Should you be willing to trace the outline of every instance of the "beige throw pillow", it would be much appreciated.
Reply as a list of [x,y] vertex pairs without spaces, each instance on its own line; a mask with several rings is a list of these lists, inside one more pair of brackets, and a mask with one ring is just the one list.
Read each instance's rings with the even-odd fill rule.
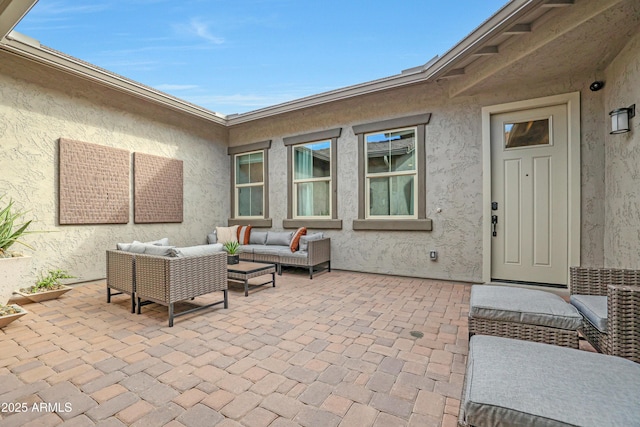
[[219,243],[224,244],[228,242],[238,242],[237,234],[238,225],[230,227],[216,227],[217,241]]

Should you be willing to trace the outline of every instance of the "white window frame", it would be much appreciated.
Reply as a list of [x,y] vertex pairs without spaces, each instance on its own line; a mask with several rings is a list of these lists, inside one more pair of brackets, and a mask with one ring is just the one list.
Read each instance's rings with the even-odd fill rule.
[[[332,212],[333,204],[331,192],[332,192],[332,178],[333,180],[331,165],[332,157],[332,142],[330,138],[326,140],[321,140],[298,144],[292,146],[293,154],[291,164],[291,174],[293,186],[293,195],[292,193],[293,201],[293,219],[332,219]],[[295,151],[296,146],[297,147],[320,144],[326,142],[329,146],[329,177],[298,179],[295,178],[295,158],[296,160]],[[311,216],[306,216],[298,215],[298,201],[297,197],[298,193],[297,189],[299,184],[308,183],[312,183],[315,182],[329,182],[329,191],[328,195],[329,203],[329,210],[327,215]]]
[[[260,219],[264,218],[265,208],[265,154],[264,150],[253,151],[234,154],[233,160],[235,166],[234,186],[235,204],[234,209],[235,207],[236,218],[241,219]],[[262,154],[262,182],[256,183],[238,184],[237,179],[238,170],[237,165],[237,161],[238,157],[249,156],[252,154]],[[239,209],[240,202],[239,197],[239,189],[248,187],[262,187],[263,192],[262,201],[262,209],[263,215],[251,216],[241,216]]]
[[[401,128],[389,129],[367,133],[364,134],[364,157],[365,179],[365,219],[388,219],[392,220],[397,219],[417,219],[418,217],[418,168],[417,160],[419,155],[419,144],[417,143],[418,131],[417,126],[410,126]],[[368,150],[367,138],[371,135],[393,133],[408,130],[413,130],[415,143],[414,148],[415,154],[414,169],[406,171],[384,172],[369,173]],[[391,178],[397,176],[414,176],[413,195],[413,215],[371,215],[370,194],[370,184],[372,178],[382,178],[386,177]]]

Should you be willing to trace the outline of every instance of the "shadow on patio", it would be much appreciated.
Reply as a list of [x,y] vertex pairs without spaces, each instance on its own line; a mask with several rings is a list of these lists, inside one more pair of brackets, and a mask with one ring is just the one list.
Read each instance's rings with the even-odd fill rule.
[[[337,271],[321,274],[310,280],[304,271],[289,270],[277,278],[277,288],[265,287],[252,291],[246,299],[239,287],[230,289],[229,309],[215,308],[178,318],[173,328],[167,328],[167,308],[155,304],[143,307],[142,315],[131,314],[128,296],[116,297],[107,305],[104,281],[78,286],[64,298],[24,307],[31,313],[0,331],[0,417],[3,426],[105,425],[238,426],[456,426],[468,344],[467,314],[470,284]],[[194,303],[203,304],[220,298],[219,294],[197,298]]]

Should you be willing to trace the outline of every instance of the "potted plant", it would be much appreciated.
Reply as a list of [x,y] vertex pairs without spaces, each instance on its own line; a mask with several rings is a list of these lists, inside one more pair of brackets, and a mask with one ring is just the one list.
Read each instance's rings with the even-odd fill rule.
[[38,279],[35,285],[15,291],[22,296],[29,299],[34,302],[38,302],[57,298],[72,289],[59,281],[63,279],[75,278],[75,276],[70,276],[65,270],[53,269],[48,271],[47,275],[40,274]]
[[5,326],[22,316],[28,313],[27,311],[18,305],[14,304],[10,305],[6,305],[0,304],[0,328]]
[[227,264],[231,265],[239,263],[239,259],[240,245],[237,241],[229,241],[223,244],[224,249],[228,255],[227,260]]
[[[0,300],[0,304],[5,304],[11,297],[16,286],[21,285],[22,276],[31,258],[20,253],[8,250],[13,244],[17,243],[32,249],[29,245],[20,240],[24,235],[38,232],[27,230],[32,221],[21,222],[22,218],[27,212],[14,209],[14,201],[10,200],[6,206],[0,204]],[[0,203],[2,199],[5,196],[0,196]]]

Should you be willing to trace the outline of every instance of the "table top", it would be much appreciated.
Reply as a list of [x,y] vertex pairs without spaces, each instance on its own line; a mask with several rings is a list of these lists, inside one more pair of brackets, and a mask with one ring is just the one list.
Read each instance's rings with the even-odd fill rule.
[[244,261],[241,261],[237,264],[226,265],[228,272],[237,273],[251,273],[266,270],[275,269],[275,264],[269,263],[260,263]]

